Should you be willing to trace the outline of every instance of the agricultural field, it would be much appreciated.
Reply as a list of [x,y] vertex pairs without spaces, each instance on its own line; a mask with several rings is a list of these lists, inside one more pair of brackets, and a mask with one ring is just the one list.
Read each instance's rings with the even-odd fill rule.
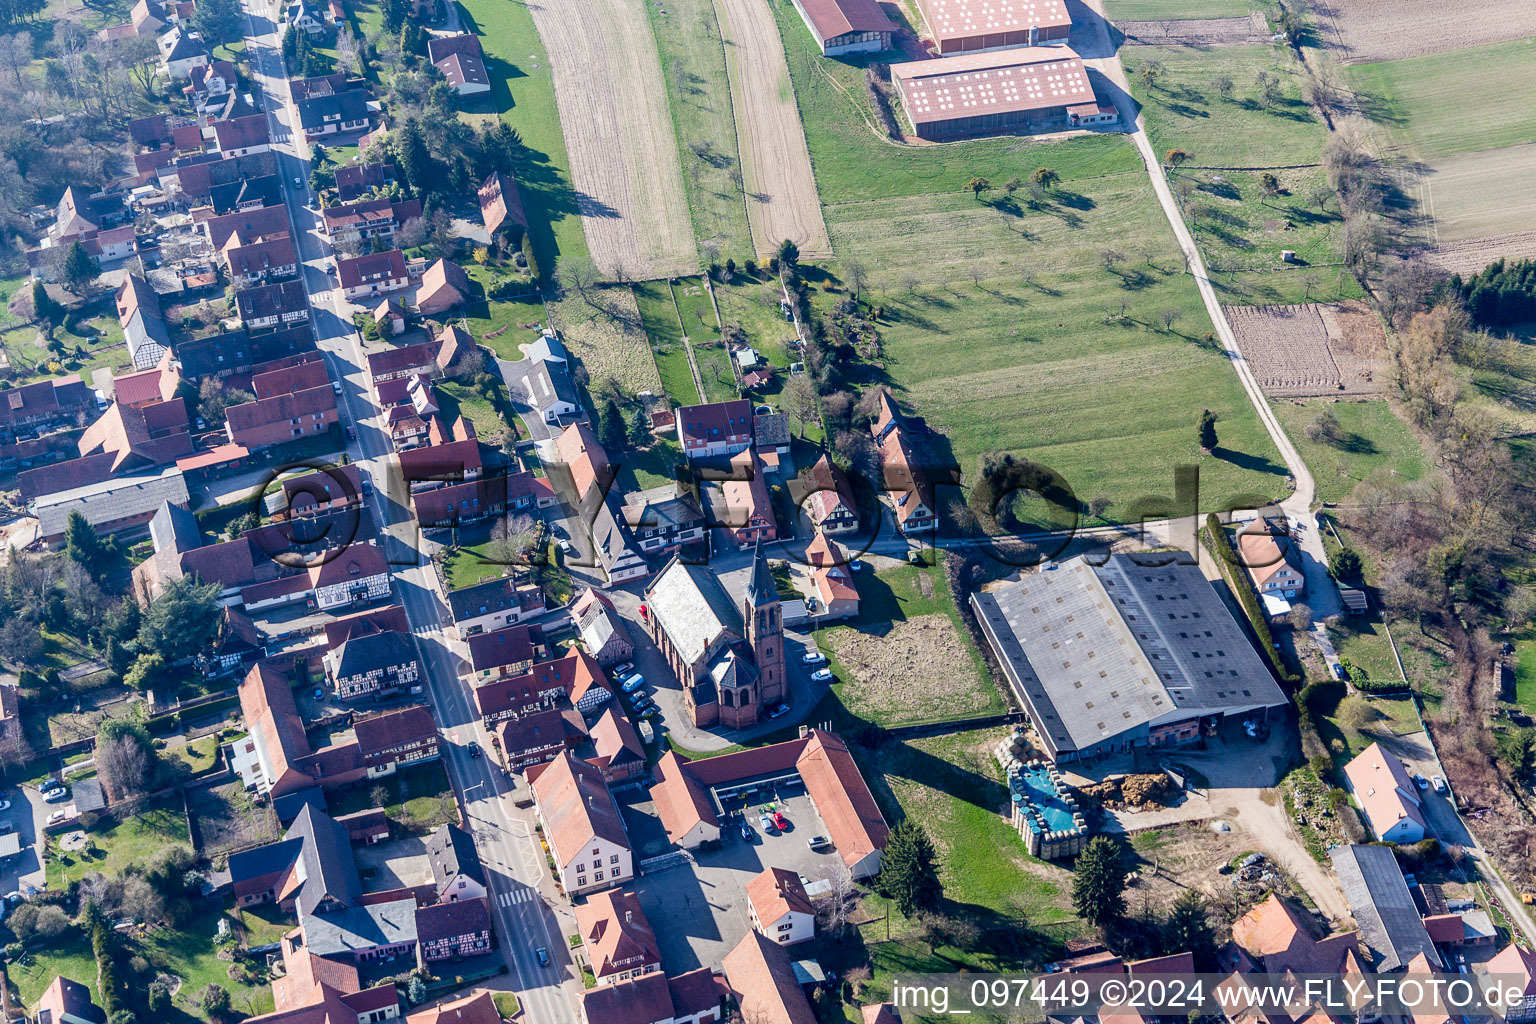
[[[1507,82],[1529,82],[1536,77],[1536,45],[1521,41],[1461,49],[1449,53],[1356,65],[1346,71],[1363,112],[1381,128],[1387,139],[1411,159],[1428,160],[1531,142],[1536,136],[1536,107],[1524,102],[1488,103],[1487,92],[1490,73]],[[1526,5],[1535,23],[1536,7]]]
[[[1184,215],[1214,275],[1236,271],[1269,271],[1276,274],[1313,275],[1312,288],[1328,299],[1344,288],[1337,273],[1344,224],[1320,167],[1271,171],[1220,171],[1180,170],[1173,173],[1171,183],[1182,200]],[[1290,265],[1280,259],[1283,250],[1293,251],[1298,262]],[[1271,191],[1266,191],[1264,174],[1272,174]]]
[[[939,145],[907,146],[887,141],[869,104],[864,81],[865,58],[849,54],[832,61],[822,57],[791,3],[775,0],[773,4],[822,202],[827,205],[896,197],[959,192],[972,177],[982,176],[999,185],[1016,175],[1026,177],[1038,166],[1049,165],[1066,181],[1142,169],[1134,146],[1120,135],[1108,134],[1040,142],[1019,138],[994,138]],[[830,211],[826,211],[835,252],[838,242]]]
[[1487,240],[1475,269],[1481,269],[1492,255],[1520,258],[1510,236],[1536,234],[1536,191],[1529,186],[1536,177],[1536,144],[1527,144],[1469,153],[1428,161],[1419,179],[1426,195],[1426,206],[1433,217],[1436,241],[1443,245],[1482,239]]
[[[1326,137],[1326,127],[1302,97],[1302,71],[1288,49],[1277,43],[1202,49],[1190,47],[1128,46],[1119,51],[1135,99],[1142,105],[1150,140],[1158,155],[1174,149],[1186,152],[1193,167],[1262,168],[1317,163]],[[1267,107],[1257,77],[1261,72],[1272,76],[1279,90]],[[1163,67],[1150,87],[1143,78],[1143,71],[1155,62]],[[1223,96],[1217,87],[1223,76],[1232,82],[1229,96]]]
[[1329,0],[1311,5],[1318,32],[1338,60],[1345,63],[1387,60],[1441,52],[1457,48],[1507,41],[1536,35],[1536,7],[1523,0],[1490,0],[1476,4],[1452,6],[1437,0]]
[[[1398,480],[1418,480],[1428,469],[1427,459],[1413,430],[1394,413],[1387,401],[1380,399],[1364,401],[1333,401],[1317,399],[1301,402],[1277,401],[1273,409],[1315,478],[1317,501],[1333,504],[1347,500],[1359,483],[1375,473],[1386,471]],[[1320,435],[1317,441],[1308,436],[1308,428],[1326,408],[1338,422],[1339,432],[1331,439]]]
[[1271,35],[1268,19],[1261,13],[1255,12],[1247,16],[1174,20],[1140,21],[1117,21],[1114,27],[1124,34],[1126,44],[1171,45],[1202,47],[1267,43]]
[[662,383],[644,333],[633,293],[626,287],[590,289],[591,301],[574,294],[549,305],[550,321],[557,326],[568,351],[585,369],[595,392],[611,380],[627,393],[662,392]]
[[784,47],[768,0],[716,0],[735,112],[748,219],[757,256],[770,256],[784,239],[794,240],[803,256],[830,255],[830,246],[807,145],[785,59]]
[[694,232],[701,247],[712,245],[722,258],[744,259],[752,253],[752,240],[746,214],[737,139],[737,131],[717,13],[711,0],[670,0],[665,4],[645,3],[665,81]]
[[530,5],[524,0],[458,0],[466,31],[479,34],[492,89],[481,113],[466,114],[471,122],[498,116],[517,131],[526,147],[515,171],[538,259],[547,273],[553,269],[559,255],[587,254],[588,250],[571,177],[571,165],[559,117],[549,57],[535,27]]
[[[1207,507],[1238,493],[1278,496],[1283,490],[1284,468],[1223,354],[1205,337],[1212,329],[1144,174],[1119,174],[1059,187],[1038,213],[1003,197],[978,201],[967,193],[829,206],[827,217],[839,254],[859,257],[872,271],[872,290],[882,308],[883,369],[901,400],[949,440],[958,463],[969,476],[985,452],[1013,452],[1057,469],[1083,500],[1102,493],[1113,502],[1108,518],[1125,515],[1134,499],[1170,488],[1174,465],[1199,464]],[[1200,455],[1194,422],[1206,407],[1219,416],[1220,447],[1214,455]],[[1108,270],[1103,262],[1106,250],[1115,257]]]
[[1104,11],[1107,17],[1114,22],[1232,18],[1245,16],[1255,10],[1263,10],[1270,7],[1270,3],[1257,0],[1105,0]]
[[554,67],[553,82],[570,161],[571,179],[591,256],[602,274],[646,279],[684,272],[697,266],[697,257],[667,97],[650,27],[640,6],[615,0],[527,5]]
[[1338,397],[1343,394],[1377,394],[1387,390],[1386,339],[1380,320],[1364,303],[1355,302],[1340,304],[1230,306],[1225,309],[1240,348],[1251,366],[1255,380],[1270,397],[1304,398],[1318,396]]

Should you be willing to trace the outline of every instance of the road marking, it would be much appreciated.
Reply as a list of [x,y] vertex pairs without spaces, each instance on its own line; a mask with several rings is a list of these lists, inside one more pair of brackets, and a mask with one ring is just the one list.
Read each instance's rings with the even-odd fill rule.
[[537,897],[536,891],[528,887],[514,892],[503,892],[498,900],[500,906],[504,907],[533,902]]

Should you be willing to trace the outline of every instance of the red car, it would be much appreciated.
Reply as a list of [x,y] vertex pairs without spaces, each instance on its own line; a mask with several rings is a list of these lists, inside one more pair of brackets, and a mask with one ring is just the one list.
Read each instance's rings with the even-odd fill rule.
[[789,822],[782,813],[775,811],[772,816],[775,824],[780,830],[787,830],[789,826]]

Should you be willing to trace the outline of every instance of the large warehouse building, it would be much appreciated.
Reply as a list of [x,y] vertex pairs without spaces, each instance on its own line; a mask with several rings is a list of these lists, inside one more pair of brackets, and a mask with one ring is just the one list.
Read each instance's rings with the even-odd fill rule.
[[1138,747],[1168,747],[1218,733],[1225,719],[1264,721],[1270,709],[1285,706],[1288,700],[1236,621],[1198,567],[1187,563],[1147,568],[1128,555],[1113,555],[1100,567],[1079,557],[996,590],[973,594],[970,601],[992,649],[1052,759],[1063,760],[1109,755]]
[[1072,21],[1064,0],[917,0],[928,33],[934,40],[941,55],[1064,42],[1069,38]]
[[825,55],[834,55],[856,52],[875,52],[891,48],[895,25],[885,13],[878,0],[794,0],[794,5]]
[[1019,130],[1036,133],[1118,123],[1119,115],[1113,106],[1098,101],[1081,58],[1069,48],[1063,47],[1030,47],[991,53],[979,53],[894,64],[889,69],[914,135],[926,139],[940,139],[996,131]]

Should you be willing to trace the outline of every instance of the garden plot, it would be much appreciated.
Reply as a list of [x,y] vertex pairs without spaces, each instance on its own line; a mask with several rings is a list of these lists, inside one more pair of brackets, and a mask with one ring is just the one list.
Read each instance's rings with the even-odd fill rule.
[[971,655],[952,619],[946,614],[928,614],[889,624],[828,631],[824,640],[845,675],[842,697],[853,712],[886,725],[932,720],[937,712],[950,719],[984,713],[995,703],[995,692],[975,670]]
[[1321,36],[1343,63],[1393,59],[1447,51],[1475,45],[1512,40],[1536,34],[1536,5],[1526,0],[1482,0],[1475,4],[1448,4],[1440,0],[1314,0],[1310,7]]
[[1368,310],[1359,310],[1356,303],[1328,305],[1308,304],[1247,307],[1226,306],[1227,316],[1237,336],[1239,346],[1261,387],[1272,397],[1299,397],[1328,395],[1377,393],[1385,389],[1385,380],[1376,363],[1384,350],[1380,327]]
[[558,326],[566,346],[586,370],[594,393],[600,391],[609,380],[615,381],[622,390],[631,393],[649,392],[660,394],[663,388],[642,324],[633,293],[627,287],[591,290],[592,301],[574,295],[549,305],[551,323]]

